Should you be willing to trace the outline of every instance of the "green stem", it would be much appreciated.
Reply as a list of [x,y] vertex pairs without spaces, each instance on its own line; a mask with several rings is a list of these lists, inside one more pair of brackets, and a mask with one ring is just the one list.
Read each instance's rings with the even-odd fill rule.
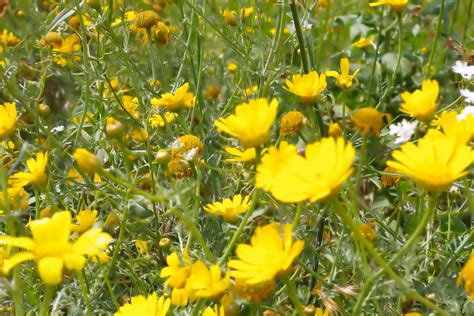
[[303,203],[299,202],[297,206],[295,215],[293,220],[292,225],[293,232],[297,231],[296,230],[296,228],[300,220],[301,215],[303,210]]
[[192,316],[198,316],[200,311],[202,308],[206,300],[204,298],[200,298],[197,302],[192,312]]
[[365,163],[367,159],[367,136],[363,134],[362,138],[362,142],[361,149],[359,153],[360,156],[359,159],[357,171],[355,185],[356,183],[357,189],[361,185],[360,181],[361,181],[362,170]]
[[395,81],[400,65],[402,53],[402,14],[401,12],[397,12],[398,30],[398,52],[396,64],[395,68],[388,86],[384,93],[380,99],[375,109],[378,109],[381,104],[391,91],[395,82]]
[[467,199],[470,211],[474,214],[474,202],[470,188],[469,181],[467,177],[465,177],[463,181],[464,183],[465,194]]
[[428,66],[426,70],[426,76],[427,78],[431,78],[432,74],[435,72],[431,70],[435,52],[437,43],[438,41],[444,12],[445,4],[445,0],[441,0],[440,7],[437,24],[435,36],[433,40],[433,41],[429,58],[429,61]]
[[[119,235],[116,243],[114,249],[110,263],[109,269],[108,269],[106,275],[110,275],[113,269],[116,269],[116,264],[115,264],[118,258],[118,255],[120,251],[120,247],[125,237],[126,225],[126,224],[128,217],[128,206],[129,205],[125,205],[120,226]],[[128,195],[126,198],[127,204],[128,204]]]
[[83,272],[78,272],[76,273],[76,277],[78,278],[80,286],[86,305],[87,310],[86,311],[86,315],[90,316],[92,314],[92,310],[90,298],[88,294],[88,287],[85,281],[83,274],[85,272],[81,271]]
[[352,232],[353,238],[361,244],[372,256],[385,272],[398,286],[404,290],[407,297],[417,301],[429,308],[435,311],[441,315],[448,315],[446,312],[429,300],[410,288],[406,281],[401,278],[380,255],[373,246],[360,232],[357,224],[352,219],[342,206],[336,197],[333,201],[333,205],[336,211],[344,222],[344,224],[348,226]]
[[303,69],[306,74],[310,72],[308,58],[306,51],[305,46],[304,38],[300,22],[297,11],[296,4],[295,0],[291,0],[290,5],[293,21],[294,24],[300,51],[302,61]]
[[287,293],[289,297],[296,309],[299,316],[304,316],[307,314],[305,314],[303,306],[300,299],[299,299],[295,286],[294,281],[289,278],[286,281],[286,285]]
[[207,258],[213,262],[217,261],[216,260],[216,259],[208,247],[206,242],[202,236],[195,223],[191,218],[187,216],[182,214],[178,209],[174,209],[170,211],[172,212],[171,213],[179,218],[186,226],[190,231],[191,234],[201,246],[203,249]]
[[46,285],[45,291],[44,295],[43,300],[40,311],[40,316],[48,316],[49,314],[49,308],[55,292],[55,286],[53,285]]

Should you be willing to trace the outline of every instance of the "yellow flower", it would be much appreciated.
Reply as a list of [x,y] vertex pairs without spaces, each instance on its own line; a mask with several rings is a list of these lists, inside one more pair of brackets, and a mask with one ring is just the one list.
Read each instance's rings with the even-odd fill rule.
[[205,211],[210,214],[219,216],[223,216],[224,220],[228,222],[236,221],[238,215],[246,211],[250,208],[251,204],[249,201],[249,196],[245,196],[242,200],[242,196],[239,194],[234,196],[232,199],[228,198],[225,199],[221,202],[216,202],[208,204],[204,208]]
[[[393,185],[397,186],[401,179],[401,177],[396,175],[390,175],[382,174],[381,178],[382,186],[383,187],[391,186]],[[390,167],[386,167],[383,171],[385,173],[395,173],[398,171],[394,168]]]
[[238,138],[243,148],[246,149],[263,145],[270,138],[270,129],[273,124],[276,117],[278,105],[278,101],[274,98],[269,105],[266,99],[257,99],[238,105],[235,110],[235,113],[225,118],[221,118],[213,123],[219,130],[237,138]]
[[166,316],[171,304],[170,299],[163,296],[157,298],[156,292],[154,292],[146,298],[141,295],[132,297],[131,302],[120,307],[118,311],[113,316]]
[[173,112],[177,112],[183,109],[188,108],[192,108],[195,103],[195,96],[190,92],[188,92],[189,87],[189,83],[185,83],[180,87],[176,90],[174,94],[170,93],[166,93],[161,95],[160,99],[152,98],[151,101],[152,106],[157,107],[164,108],[169,111]]
[[237,19],[237,12],[233,10],[224,10],[222,13],[222,15],[226,24],[229,25],[233,26],[236,25]]
[[135,247],[136,247],[139,254],[149,254],[149,248],[146,240],[137,240],[135,243]]
[[192,172],[191,168],[189,166],[188,162],[179,158],[175,159],[172,159],[167,165],[167,170],[166,174],[175,178],[176,179],[182,179],[191,176]]
[[340,68],[341,72],[340,74],[336,71],[327,71],[325,72],[326,76],[336,78],[336,85],[341,88],[346,89],[351,88],[352,86],[352,81],[354,80],[358,83],[357,77],[356,79],[355,77],[358,72],[359,72],[360,68],[357,68],[352,75],[349,74],[350,68],[349,58],[342,58],[340,61]]
[[124,14],[124,20],[121,19],[123,18],[118,18],[114,20],[114,22],[110,25],[114,26],[118,25],[124,22],[130,22],[134,20],[136,16],[136,11],[126,11]]
[[202,261],[198,260],[191,266],[191,273],[186,283],[186,290],[188,291],[190,299],[194,300],[198,298],[208,298],[213,299],[217,298],[229,287],[230,283],[229,275],[227,275],[223,278],[221,278],[221,269],[218,264],[213,264],[209,269]]
[[243,20],[247,20],[254,12],[255,11],[254,7],[245,7],[240,10],[240,14],[241,14]]
[[295,133],[299,131],[305,121],[305,117],[304,116],[301,112],[297,111],[290,111],[285,114],[281,119],[280,128],[280,135],[285,135]]
[[367,37],[369,38],[362,37],[357,41],[351,44],[352,47],[362,48],[366,48],[373,44],[374,35]]
[[234,288],[238,296],[242,298],[255,304],[259,304],[263,300],[267,298],[271,292],[275,289],[276,285],[275,281],[273,279],[269,281],[265,282],[261,282],[256,284],[248,284],[245,279],[241,280],[236,277],[234,284]]
[[153,34],[156,39],[160,44],[165,45],[169,42],[170,35],[170,31],[167,25],[161,21],[156,24],[156,25],[153,29]]
[[15,103],[11,103],[7,102],[0,106],[0,141],[4,140],[9,136],[15,131],[17,115],[16,107]]
[[160,273],[160,278],[166,278],[165,283],[164,281],[165,286],[171,286],[173,290],[172,291],[172,304],[180,306],[185,306],[188,301],[188,293],[185,288],[187,279],[189,278],[191,271],[191,262],[188,254],[186,249],[183,256],[183,264],[181,263],[177,253],[173,252],[165,258],[168,266],[163,268]]
[[37,268],[40,278],[47,284],[53,285],[61,282],[63,270],[74,271],[81,271],[85,264],[86,260],[85,256],[94,256],[106,248],[111,241],[112,237],[98,228],[94,228],[90,229],[84,233],[73,243],[69,241],[71,230],[71,215],[68,211],[56,212],[51,218],[46,218],[31,221],[28,226],[31,231],[33,238],[25,237],[20,237],[0,236],[0,243],[13,247],[17,247],[25,249],[27,251],[17,252],[9,258],[8,264],[4,264],[3,269],[6,274],[16,265],[29,260],[35,260],[37,264]]
[[434,121],[433,123],[441,127],[445,135],[456,139],[460,143],[465,144],[474,139],[474,116],[470,115],[466,115],[465,119],[459,119],[457,112],[453,111],[443,111],[440,116],[438,120]]
[[102,167],[102,165],[99,159],[93,154],[87,150],[83,148],[77,148],[74,153],[73,157],[76,162],[81,169],[83,171],[89,174],[93,174],[99,171]]
[[395,11],[403,11],[407,5],[408,4],[408,0],[381,0],[376,2],[370,3],[369,4],[371,7],[383,5],[389,5],[391,9],[392,9]]
[[225,147],[225,151],[229,154],[234,156],[235,157],[226,159],[226,161],[231,162],[247,162],[254,161],[256,157],[256,152],[255,148],[250,148],[243,151],[239,150],[238,148],[232,147]]
[[380,112],[373,108],[369,107],[364,107],[366,108],[362,108],[355,110],[352,114],[352,121],[354,124],[360,131],[363,135],[372,134],[378,136],[382,127],[383,123],[383,117],[385,116],[390,122],[390,115]]
[[463,267],[457,279],[458,283],[464,282],[464,288],[471,300],[474,299],[474,254],[473,252],[470,256],[470,257]]
[[223,306],[218,306],[218,304],[216,304],[215,303],[214,308],[210,307],[210,306],[205,309],[202,315],[203,316],[225,316],[225,311]]
[[369,223],[367,224],[360,224],[359,226],[359,230],[360,232],[367,240],[372,241],[376,238],[376,232],[373,228],[373,223]]
[[206,91],[206,99],[210,100],[214,100],[218,98],[219,94],[221,93],[221,89],[219,86],[215,85],[212,85],[208,87]]
[[392,155],[393,160],[387,161],[387,165],[394,168],[399,172],[414,178],[421,185],[431,192],[442,192],[451,186],[453,182],[467,174],[466,168],[470,166],[473,160],[473,153],[471,147],[464,144],[458,143],[456,139],[446,136],[439,132],[431,129],[424,138],[419,140],[417,144],[409,143],[404,144],[401,149],[393,152]]
[[246,284],[257,284],[272,281],[289,271],[295,258],[300,254],[304,246],[304,241],[300,240],[292,241],[292,227],[290,224],[286,225],[279,225],[274,223],[261,227],[257,227],[255,233],[251,239],[251,244],[239,244],[236,250],[236,254],[239,260],[230,260],[228,266],[234,270],[230,271],[231,276]]
[[425,122],[429,122],[434,116],[436,112],[436,101],[438,97],[439,91],[439,86],[437,80],[423,80],[421,90],[419,88],[412,93],[405,91],[401,95],[403,102],[400,109],[401,112],[406,113],[415,118],[421,121]]
[[[123,95],[121,99],[126,112],[130,113],[133,116],[138,116],[139,114],[138,110],[137,109],[139,105],[138,98],[136,97],[131,96],[127,95]],[[122,109],[124,108],[120,107],[121,110],[124,110]]]
[[285,80],[285,85],[284,89],[299,97],[302,103],[308,103],[313,101],[325,90],[327,86],[326,75],[324,74],[319,75],[316,71],[312,71],[308,74],[300,75],[296,74],[292,76],[291,80]]
[[322,308],[318,307],[315,311],[315,315],[313,316],[327,316],[331,315],[329,313],[329,309],[325,309],[323,310]]
[[29,158],[26,163],[28,168],[29,172],[18,172],[11,176],[9,180],[11,186],[16,187],[22,187],[28,184],[33,184],[37,186],[42,186],[46,184],[47,180],[46,169],[48,161],[47,152],[38,152],[36,158]]
[[234,73],[237,71],[238,67],[235,63],[229,63],[227,66],[227,70],[228,68],[229,72]]
[[0,45],[9,46],[15,46],[20,43],[20,39],[13,34],[13,33],[8,31],[7,29],[3,29],[3,31],[0,35]]
[[328,134],[330,137],[337,138],[341,137],[343,135],[343,131],[341,127],[338,123],[331,123],[328,130]]
[[184,135],[180,137],[173,143],[172,147],[172,155],[174,158],[178,157],[183,158],[186,160],[192,160],[198,157],[202,152],[204,148],[204,145],[198,137],[194,135],[188,134],[190,135]]
[[61,35],[57,32],[50,32],[46,34],[41,41],[41,44],[46,47],[58,49],[63,45],[63,39]]
[[165,114],[153,114],[149,119],[149,121],[153,128],[164,127],[165,127],[165,121],[166,119],[166,124],[169,124],[173,122],[176,117],[177,113],[167,112],[163,113]]
[[[9,202],[9,206],[10,210],[25,210],[28,206],[28,202],[29,196],[28,192],[25,191],[23,187],[11,187],[7,189],[7,191]],[[4,209],[5,207],[3,198],[3,194],[4,193],[0,192],[0,215],[4,214]]]
[[88,230],[93,226],[97,219],[98,210],[81,210],[76,216],[76,217],[78,224],[74,224],[71,226],[71,230],[75,232],[82,233]]
[[343,138],[334,139],[330,137],[306,146],[305,158],[299,155],[295,146],[282,142],[279,149],[273,147],[269,149],[267,154],[262,157],[262,163],[257,167],[256,186],[268,191],[279,201],[289,203],[307,201],[314,202],[328,199],[338,192],[341,185],[353,171],[352,165],[355,155],[355,151],[351,143],[346,144]]
[[[70,169],[67,173],[66,176],[67,184],[70,185],[74,184],[75,182],[78,183],[84,183],[84,179],[83,178],[78,171],[74,169]],[[94,183],[101,183],[101,178],[99,174],[95,173],[94,176]]]
[[155,25],[157,24],[160,19],[159,15],[155,12],[151,10],[146,10],[136,14],[133,23],[137,28],[150,28]]

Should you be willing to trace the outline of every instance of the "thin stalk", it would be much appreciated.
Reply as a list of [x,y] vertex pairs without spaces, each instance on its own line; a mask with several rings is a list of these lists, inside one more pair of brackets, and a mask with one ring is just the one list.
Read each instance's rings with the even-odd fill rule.
[[200,311],[202,308],[206,300],[204,298],[200,298],[197,302],[192,312],[192,316],[198,316]]
[[372,92],[373,82],[374,77],[378,59],[379,54],[380,50],[382,35],[381,37],[383,26],[383,15],[384,11],[382,7],[379,16],[380,24],[378,29],[377,40],[376,48],[373,65],[372,66],[371,76],[369,80],[369,87],[368,91],[367,100],[369,99]]
[[83,272],[77,272],[76,275],[79,281],[80,286],[86,305],[86,315],[88,315],[88,316],[92,315],[92,310],[90,298],[88,292],[89,292],[88,287],[85,281],[83,274],[85,272],[81,271]]
[[437,24],[435,36],[433,40],[431,51],[429,57],[429,61],[428,66],[426,72],[426,77],[429,78],[435,73],[431,70],[435,52],[437,43],[438,41],[444,12],[445,4],[445,0],[441,0],[440,7]]
[[300,22],[297,11],[296,4],[295,0],[291,0],[290,5],[293,21],[294,24],[301,55],[302,62],[304,73],[309,73],[310,71],[307,53],[306,52],[304,38]]
[[300,220],[301,215],[303,210],[303,203],[299,202],[301,203],[298,203],[295,214],[292,224],[293,233],[295,231],[298,224]]
[[299,316],[304,316],[307,314],[305,314],[303,306],[300,299],[299,299],[295,286],[294,281],[289,278],[286,281],[286,285],[287,293],[289,297],[296,309]]
[[467,177],[465,177],[464,180],[464,184],[465,194],[468,202],[469,208],[472,214],[474,215],[474,202],[472,194],[470,190],[469,181]]
[[53,285],[46,285],[45,291],[44,295],[43,300],[40,311],[40,316],[48,316],[49,314],[49,308],[53,298],[55,291],[55,286]]

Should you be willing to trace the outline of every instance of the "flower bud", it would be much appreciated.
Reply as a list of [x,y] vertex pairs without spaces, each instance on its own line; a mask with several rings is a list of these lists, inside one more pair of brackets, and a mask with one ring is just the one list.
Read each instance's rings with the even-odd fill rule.
[[93,154],[87,150],[82,148],[77,148],[74,153],[73,155],[74,159],[80,168],[85,172],[89,174],[93,174],[99,171],[102,167],[102,165],[99,159]]

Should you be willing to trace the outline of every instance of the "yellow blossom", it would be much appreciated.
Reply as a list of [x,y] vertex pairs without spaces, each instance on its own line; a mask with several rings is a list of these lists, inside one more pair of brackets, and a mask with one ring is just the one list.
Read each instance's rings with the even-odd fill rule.
[[391,9],[392,9],[395,11],[403,11],[407,5],[408,4],[408,0],[380,0],[380,1],[369,3],[369,4],[371,7],[383,5],[389,5]]
[[10,177],[9,181],[13,187],[22,187],[28,184],[33,184],[37,186],[44,186],[47,181],[46,169],[48,161],[47,152],[39,152],[35,158],[31,158],[27,160],[26,164],[28,168],[29,172],[18,172]]
[[358,72],[359,72],[360,68],[357,68],[352,75],[349,74],[350,70],[350,66],[349,59],[347,58],[342,58],[340,61],[340,68],[341,72],[340,74],[336,71],[327,71],[325,72],[326,76],[336,78],[336,85],[341,88],[346,89],[351,88],[353,80],[354,80],[358,83],[357,77],[356,79],[355,77]]
[[290,111],[285,114],[281,119],[280,128],[280,135],[285,135],[295,133],[299,131],[305,121],[305,117],[304,116],[301,112],[297,111]]
[[106,248],[111,241],[112,237],[98,228],[92,228],[85,232],[72,244],[69,239],[71,232],[71,215],[68,211],[56,212],[51,218],[46,218],[31,221],[28,226],[31,231],[33,238],[25,237],[0,236],[0,243],[13,247],[24,248],[26,251],[17,252],[9,258],[8,264],[4,264],[3,269],[4,273],[8,273],[13,267],[23,262],[30,260],[35,260],[37,264],[37,270],[42,280],[47,284],[55,285],[61,283],[62,275],[64,270],[73,271],[81,271],[85,264],[86,260],[86,256],[94,256]]
[[367,37],[369,38],[362,37],[358,40],[350,45],[353,47],[362,48],[366,48],[372,45],[374,38],[373,34],[372,36]]
[[139,29],[143,28],[144,29],[150,28],[155,25],[157,24],[160,19],[159,15],[155,12],[151,10],[146,10],[136,14],[134,19],[133,24]]
[[[12,210],[25,210],[28,206],[28,202],[29,196],[28,192],[25,191],[23,187],[11,187],[7,189],[7,193],[9,201],[9,209]],[[0,192],[0,215],[4,214],[4,210],[5,206],[4,201],[4,197],[2,192]]]
[[146,240],[137,240],[135,243],[135,247],[136,247],[139,254],[149,254],[149,249],[148,244]]
[[360,224],[359,226],[359,230],[360,232],[367,240],[372,241],[376,238],[376,233],[372,226],[373,226],[373,223],[370,223],[366,224]]
[[449,188],[455,180],[459,179],[467,174],[467,169],[472,163],[474,154],[470,146],[460,143],[456,139],[447,136],[435,130],[430,130],[424,138],[419,140],[417,144],[411,143],[404,144],[400,149],[393,152],[392,155],[393,160],[387,161],[387,165],[395,169],[400,173],[413,177],[417,182],[431,192],[441,192]]
[[434,116],[436,112],[436,101],[438,97],[439,91],[439,86],[437,80],[424,80],[422,84],[421,91],[419,88],[412,93],[405,91],[401,95],[403,102],[400,109],[401,112],[406,113],[420,121],[429,122]]
[[438,119],[435,121],[433,123],[441,127],[445,135],[451,137],[455,139],[459,142],[465,144],[474,139],[474,116],[470,115],[466,115],[466,117],[462,119],[458,119],[458,113],[454,111],[443,111]]
[[285,142],[281,142],[279,148],[271,147],[263,157],[261,164],[257,167],[256,186],[270,192],[277,200],[288,203],[307,201],[314,202],[328,199],[338,192],[341,185],[352,172],[352,165],[355,155],[355,151],[351,143],[346,144],[343,138],[336,139],[330,137],[306,146],[304,158],[297,153],[297,148],[293,145],[289,145]]
[[13,34],[14,33],[8,31],[7,29],[3,29],[3,31],[0,35],[0,45],[9,46],[15,46],[19,44],[20,43],[20,39]]
[[97,219],[98,210],[82,210],[76,215],[76,219],[78,223],[79,224],[74,224],[71,226],[71,230],[75,232],[82,233],[83,233],[88,230],[93,226]]
[[210,307],[210,306],[206,308],[202,314],[202,316],[225,316],[225,310],[223,305],[219,306],[217,303],[216,305],[215,303],[214,308]]
[[474,254],[473,252],[470,256],[470,257],[463,267],[458,277],[458,283],[464,282],[464,288],[471,300],[474,300]]
[[165,282],[165,286],[172,286],[172,304],[180,306],[185,306],[188,301],[188,293],[185,288],[187,279],[189,278],[191,271],[191,262],[188,254],[186,249],[183,256],[183,263],[181,263],[179,258],[176,252],[172,253],[166,257],[167,267],[162,268],[160,275],[161,278],[166,278]]
[[260,146],[267,142],[270,136],[270,129],[273,124],[276,117],[278,105],[278,101],[274,98],[270,103],[265,99],[257,99],[238,105],[235,110],[235,113],[225,118],[221,118],[213,123],[217,128],[217,129],[239,139],[240,143],[244,149]]
[[[83,178],[78,171],[74,169],[70,169],[66,174],[67,184],[70,185],[74,184],[75,182],[78,183],[84,183],[84,179]],[[101,178],[99,174],[95,173],[94,176],[94,180],[93,178],[94,183],[100,183],[102,182]]]
[[161,21],[157,23],[155,27],[153,27],[153,34],[155,38],[160,44],[165,45],[169,42],[170,35],[170,31],[167,25]]
[[0,106],[0,141],[4,140],[14,132],[16,127],[17,112],[15,103],[7,102]]
[[190,135],[184,135],[178,138],[172,146],[172,155],[174,158],[178,157],[187,160],[192,160],[198,157],[202,152],[204,148],[204,145],[198,137],[194,135],[188,134]]
[[249,201],[249,196],[245,196],[242,200],[242,196],[240,194],[234,195],[232,199],[228,198],[225,199],[221,202],[216,202],[208,204],[203,209],[208,213],[213,215],[222,216],[226,222],[230,222],[236,220],[238,215],[246,211],[250,208],[251,204]]
[[222,15],[226,24],[229,25],[233,26],[236,25],[237,19],[237,12],[233,10],[224,10],[222,13]]
[[156,292],[154,292],[146,297],[146,298],[141,295],[132,297],[131,302],[120,307],[118,311],[113,316],[166,316],[170,307],[171,303],[170,299],[163,296],[157,298]]
[[325,90],[327,86],[326,75],[324,74],[319,75],[316,71],[311,71],[310,73],[302,75],[296,74],[292,76],[291,80],[285,80],[285,85],[284,89],[299,97],[302,103],[308,103],[313,101]]
[[231,162],[247,162],[254,161],[256,157],[256,152],[255,148],[250,148],[242,151],[237,148],[233,147],[225,147],[225,151],[229,154],[235,156],[231,158],[227,158],[226,161]]
[[100,161],[94,154],[83,148],[77,148],[74,153],[73,155],[74,159],[78,165],[82,170],[83,171],[89,174],[93,174],[99,171],[102,167],[102,165]]
[[191,273],[186,283],[186,290],[188,290],[189,296],[192,301],[198,298],[205,298],[216,299],[229,287],[230,283],[229,274],[221,278],[221,268],[216,264],[211,265],[209,269],[202,261],[199,260],[192,264]]
[[240,13],[243,20],[246,20],[254,13],[255,9],[254,7],[245,7],[240,10]]
[[[401,179],[401,177],[396,175],[390,175],[382,174],[381,178],[382,186],[383,187],[391,186],[393,185],[397,186]],[[394,168],[390,167],[386,167],[383,171],[385,173],[397,173],[397,170]]]
[[237,71],[238,67],[235,63],[229,63],[227,66],[227,70],[228,68],[229,72],[234,73]]
[[[138,110],[137,110],[139,105],[138,98],[136,97],[131,96],[127,95],[123,95],[121,99],[122,101],[122,103],[126,111],[127,112],[134,116],[138,116]],[[124,110],[121,106],[120,108],[123,110]]]
[[330,137],[337,138],[341,137],[343,135],[343,131],[341,127],[338,123],[332,123],[331,125],[330,123],[328,130],[328,134]]
[[177,112],[183,109],[188,108],[192,108],[195,103],[195,96],[190,92],[188,92],[189,87],[189,83],[185,83],[180,87],[176,90],[174,94],[170,93],[166,93],[161,95],[160,99],[152,98],[151,103],[154,107],[164,108],[169,111],[173,112]]
[[390,121],[390,115],[380,112],[373,108],[369,107],[364,107],[366,108],[362,108],[355,110],[352,114],[352,121],[359,130],[363,135],[373,134],[378,136],[382,127],[383,123],[383,116],[387,117],[387,120]]
[[164,127],[165,127],[165,120],[167,125],[173,122],[176,117],[177,113],[167,112],[163,113],[165,114],[158,114],[156,113],[152,115],[149,119],[149,121],[153,128]]
[[227,265],[233,270],[230,272],[231,276],[246,284],[252,285],[271,281],[286,274],[290,269],[293,262],[303,249],[304,245],[304,241],[300,240],[292,241],[292,225],[287,225],[270,224],[262,227],[257,227],[255,233],[251,239],[250,245],[246,244],[238,244],[236,251],[238,259],[230,260]]

